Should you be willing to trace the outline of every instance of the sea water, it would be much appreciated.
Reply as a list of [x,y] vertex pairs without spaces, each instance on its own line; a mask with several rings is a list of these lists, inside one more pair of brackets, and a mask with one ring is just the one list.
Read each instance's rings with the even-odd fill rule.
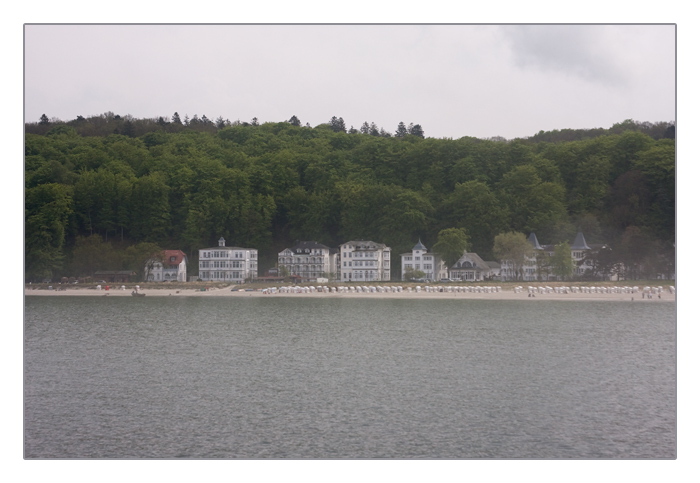
[[674,458],[676,454],[676,308],[674,303],[563,301],[354,299],[286,297],[29,297],[25,297],[24,358],[24,453],[26,458],[331,458],[431,458],[435,459],[508,458]]

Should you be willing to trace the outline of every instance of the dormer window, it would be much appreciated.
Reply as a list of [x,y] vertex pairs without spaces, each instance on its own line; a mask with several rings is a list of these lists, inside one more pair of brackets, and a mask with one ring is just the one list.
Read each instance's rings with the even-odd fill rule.
[[176,258],[175,256],[171,256],[170,259],[171,262],[175,262]]

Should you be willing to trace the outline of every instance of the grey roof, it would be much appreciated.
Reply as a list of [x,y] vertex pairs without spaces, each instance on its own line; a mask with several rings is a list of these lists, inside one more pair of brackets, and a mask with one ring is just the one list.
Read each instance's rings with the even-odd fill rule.
[[319,243],[315,241],[300,241],[294,246],[289,249],[294,251],[297,249],[329,249],[329,247],[325,245]]
[[578,232],[574,241],[572,245],[571,244],[571,249],[582,250],[589,250],[590,248],[586,243],[585,239],[582,233]]
[[536,236],[534,232],[531,232],[531,233],[528,238],[528,241],[533,245],[534,249],[538,250],[542,250],[543,248],[539,243]]
[[418,243],[414,246],[412,250],[426,250],[427,252],[427,248],[422,244],[419,237],[419,239]]
[[384,249],[389,249],[386,245],[368,240],[353,240],[344,243],[341,245],[350,245],[354,246],[356,250],[369,249],[369,250]]
[[449,270],[459,270],[465,262],[469,262],[474,266],[466,268],[477,268],[481,270],[487,270],[490,268],[487,263],[483,261],[479,255],[475,253],[469,253],[465,251],[462,256]]

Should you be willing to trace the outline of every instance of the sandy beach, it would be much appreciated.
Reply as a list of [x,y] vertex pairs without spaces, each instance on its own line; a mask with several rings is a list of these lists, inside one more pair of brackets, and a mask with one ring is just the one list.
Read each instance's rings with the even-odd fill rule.
[[[676,296],[666,286],[660,294],[654,293],[650,298],[642,293],[643,286],[635,293],[601,293],[597,292],[557,293],[553,291],[549,293],[529,293],[526,284],[519,293],[514,288],[488,292],[449,292],[446,287],[436,287],[436,291],[443,288],[443,292],[435,291],[427,292],[423,289],[419,293],[414,290],[398,292],[328,292],[310,291],[306,293],[269,293],[260,289],[247,290],[236,287],[210,288],[203,291],[199,288],[179,289],[161,288],[142,288],[138,291],[152,297],[266,297],[323,298],[373,298],[396,299],[433,299],[528,300],[535,301],[539,300],[622,301],[646,303],[655,302],[675,302]],[[120,287],[100,288],[73,288],[61,286],[61,289],[33,288],[25,288],[24,296],[71,296],[132,297],[132,287],[125,287],[124,291]],[[537,289],[541,286],[531,286]]]

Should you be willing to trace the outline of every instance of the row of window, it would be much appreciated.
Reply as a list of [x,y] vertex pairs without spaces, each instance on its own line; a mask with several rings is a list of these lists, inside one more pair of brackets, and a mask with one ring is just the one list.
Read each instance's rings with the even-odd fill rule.
[[[421,268],[421,264],[415,264],[415,267],[413,267],[413,264],[405,264],[405,268],[415,268],[416,270],[420,270]],[[422,270],[431,270],[433,269],[433,265],[431,264],[423,264],[422,268],[424,269]]]
[[[343,272],[343,279],[348,280],[357,280],[376,281],[381,279],[377,276],[377,272],[371,271],[353,271],[351,275],[347,272]],[[388,279],[386,276],[383,278]]]
[[[245,258],[244,252],[236,252],[225,250],[227,251],[208,251],[202,252],[201,258],[234,258],[241,259]],[[257,253],[254,251],[250,253],[250,258],[255,260]],[[230,255],[233,253],[233,256]]]
[[298,263],[296,264],[303,263],[324,263],[324,259],[321,257],[299,257],[297,258],[280,258],[278,263]]
[[302,265],[300,266],[283,266],[285,267],[292,272],[299,272],[318,271],[322,271],[324,266],[320,265],[308,265],[306,266]]
[[199,273],[199,277],[203,280],[240,280],[245,278],[245,271],[204,271]]
[[375,259],[379,258],[379,252],[360,252],[357,251],[353,252],[343,252],[343,258],[375,258]]
[[[205,260],[199,262],[200,268],[245,268],[245,261],[231,261]],[[251,262],[251,268],[255,267],[255,262]]]
[[[162,279],[163,280],[174,281],[178,280],[178,277],[176,273],[174,274],[168,273],[164,273]],[[147,280],[154,281],[152,280],[159,281],[161,280],[161,274],[159,273],[150,273]]]

